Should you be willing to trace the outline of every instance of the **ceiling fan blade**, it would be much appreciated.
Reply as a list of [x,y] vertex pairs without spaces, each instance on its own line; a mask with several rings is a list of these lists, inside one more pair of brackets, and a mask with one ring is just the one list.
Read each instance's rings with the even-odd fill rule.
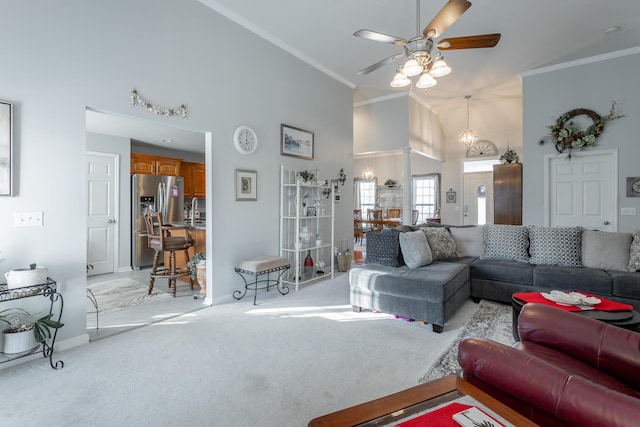
[[403,46],[407,44],[407,40],[398,37],[392,36],[377,32],[364,29],[362,29],[357,31],[353,34],[354,36],[361,37],[372,40],[386,43],[390,43]]
[[434,38],[442,35],[471,5],[470,1],[464,0],[449,0],[448,2],[424,29],[423,31],[423,35],[428,38]]
[[365,75],[383,66],[396,60],[405,55],[404,52],[401,52],[386,58],[362,70],[358,71],[357,75]]
[[481,48],[490,48],[496,46],[501,37],[501,33],[493,33],[495,34],[474,35],[476,36],[459,37],[443,39],[438,42],[437,47],[440,50],[468,49]]

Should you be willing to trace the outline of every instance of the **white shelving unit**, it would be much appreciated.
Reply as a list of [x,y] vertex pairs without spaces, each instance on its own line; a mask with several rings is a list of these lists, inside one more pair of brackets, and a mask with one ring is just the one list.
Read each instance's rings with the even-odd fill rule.
[[[281,164],[280,224],[280,256],[288,259],[292,267],[281,279],[283,283],[294,285],[297,292],[300,285],[326,278],[334,278],[334,219],[335,209],[333,193],[328,193],[332,185],[323,185],[318,183],[302,182],[296,171],[286,169]],[[305,271],[304,261],[308,253],[312,256],[314,264],[312,271]],[[301,235],[304,227],[311,233],[309,241],[304,241]],[[321,241],[317,245],[317,236]],[[318,174],[316,170],[316,179]]]

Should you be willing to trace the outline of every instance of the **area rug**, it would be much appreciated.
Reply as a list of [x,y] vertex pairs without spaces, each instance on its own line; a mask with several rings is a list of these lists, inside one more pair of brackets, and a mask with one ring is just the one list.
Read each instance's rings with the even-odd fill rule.
[[466,325],[454,341],[431,366],[423,376],[419,379],[419,383],[422,383],[451,374],[458,375],[462,372],[457,360],[458,343],[465,337],[484,337],[507,345],[511,345],[515,342],[512,336],[512,310],[511,305],[494,302],[485,300],[481,300],[478,308],[468,321]]
[[[91,291],[97,302],[98,314],[105,314],[114,312],[134,306],[146,304],[164,299],[168,299],[172,298],[171,294],[158,289],[154,287],[152,294],[148,296],[148,284],[140,282],[127,278],[89,284],[87,288]],[[96,308],[89,297],[87,300],[87,314],[96,313]]]

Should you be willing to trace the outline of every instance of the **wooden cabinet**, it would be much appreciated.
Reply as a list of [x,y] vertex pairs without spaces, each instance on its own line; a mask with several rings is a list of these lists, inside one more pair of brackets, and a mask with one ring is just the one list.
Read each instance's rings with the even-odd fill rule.
[[494,223],[499,224],[522,225],[522,163],[512,163],[510,164],[494,165],[493,174],[494,208]]
[[172,176],[181,176],[181,159],[138,153],[131,153],[131,174],[148,174]]
[[182,162],[181,169],[181,173],[184,178],[184,188],[185,198],[194,197],[204,198],[206,194],[205,167],[205,163]]

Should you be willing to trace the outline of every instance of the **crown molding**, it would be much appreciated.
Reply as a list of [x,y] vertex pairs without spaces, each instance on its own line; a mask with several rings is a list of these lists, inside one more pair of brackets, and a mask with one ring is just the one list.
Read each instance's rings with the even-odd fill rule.
[[519,74],[522,77],[526,77],[548,73],[593,63],[605,61],[617,58],[636,54],[640,53],[640,47],[636,47],[594,56],[552,65],[523,72]]

